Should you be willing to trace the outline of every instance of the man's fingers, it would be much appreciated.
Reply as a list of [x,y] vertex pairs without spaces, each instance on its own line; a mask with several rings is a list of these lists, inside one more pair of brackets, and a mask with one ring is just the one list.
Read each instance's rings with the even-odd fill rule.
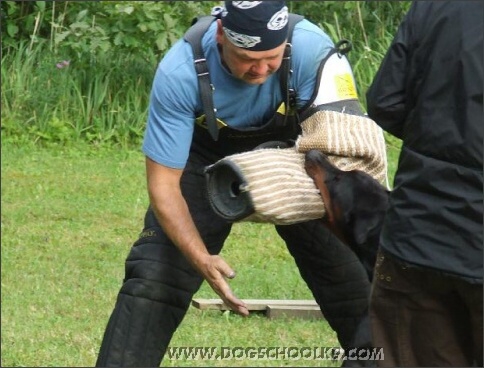
[[235,277],[236,273],[220,256],[210,256],[210,266],[205,274],[205,278],[209,283],[213,290],[220,296],[223,301],[230,309],[239,314],[245,316],[249,314],[247,306],[239,299],[234,295],[227,282],[226,279],[231,279]]
[[[223,277],[218,284],[217,290],[219,295],[227,306],[235,312],[241,315],[245,316],[249,314],[247,307],[244,302],[243,302],[234,295],[229,285]],[[236,273],[222,258],[218,258],[217,267],[221,275],[227,278],[232,279],[235,277]]]
[[236,275],[235,271],[221,258],[219,258],[218,261],[217,268],[221,274],[225,276],[226,278],[233,279]]
[[213,285],[215,290],[223,300],[225,304],[235,310],[242,308],[247,309],[245,303],[243,302],[235,296],[227,282],[223,278],[215,285]]
[[248,309],[245,303],[241,300],[236,297],[233,293],[228,285],[225,286],[227,287],[222,288],[218,294],[222,299],[225,304],[232,310],[238,314],[243,316],[247,316],[249,313]]
[[242,301],[237,298],[232,294],[227,298],[221,298],[225,301],[224,302],[229,308],[235,312],[240,315],[245,316],[249,315],[249,312],[247,306]]

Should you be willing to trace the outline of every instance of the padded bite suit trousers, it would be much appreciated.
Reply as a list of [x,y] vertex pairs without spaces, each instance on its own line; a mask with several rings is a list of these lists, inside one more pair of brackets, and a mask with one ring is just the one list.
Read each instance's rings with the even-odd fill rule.
[[[143,231],[129,252],[125,266],[125,276],[103,338],[96,366],[159,366],[174,333],[184,317],[194,294],[199,288],[203,280],[165,234],[155,218],[153,211],[149,208],[145,217]],[[294,225],[276,226],[277,232],[285,242],[301,274],[330,325],[336,332],[342,347],[359,347],[370,346],[371,342],[368,314],[370,283],[363,267],[351,250],[329,233],[319,220]],[[231,229],[231,224],[216,215],[211,208],[204,189],[205,181],[203,170],[206,163],[192,161],[188,163],[181,180],[182,191],[194,221],[210,253],[218,255]]]

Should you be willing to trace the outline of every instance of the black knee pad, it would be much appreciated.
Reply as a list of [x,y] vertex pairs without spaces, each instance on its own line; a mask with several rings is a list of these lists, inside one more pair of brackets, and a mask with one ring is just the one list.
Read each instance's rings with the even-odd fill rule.
[[126,261],[125,268],[125,278],[120,292],[126,294],[146,298],[154,301],[165,302],[172,305],[183,307],[187,300],[190,301],[191,297],[198,289],[202,281],[201,277],[188,262],[176,247],[169,245],[154,243],[144,243],[133,247]]
[[191,300],[191,296],[197,291],[202,281],[201,277],[194,269],[185,257],[171,241],[157,223],[152,211],[148,210],[145,219],[145,227],[131,249],[125,262],[125,276],[120,293],[166,303],[183,308]]

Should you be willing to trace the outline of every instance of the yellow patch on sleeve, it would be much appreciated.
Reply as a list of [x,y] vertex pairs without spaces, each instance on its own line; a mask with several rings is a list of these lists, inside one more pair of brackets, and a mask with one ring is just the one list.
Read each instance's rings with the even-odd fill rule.
[[357,94],[356,87],[354,83],[352,75],[349,72],[344,74],[339,74],[334,76],[334,80],[336,88],[338,98],[342,99],[350,99],[357,98]]

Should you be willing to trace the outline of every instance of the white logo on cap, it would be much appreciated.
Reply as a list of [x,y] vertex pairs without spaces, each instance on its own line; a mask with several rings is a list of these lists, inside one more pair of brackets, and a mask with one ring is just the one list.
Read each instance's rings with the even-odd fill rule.
[[284,6],[281,10],[274,14],[270,20],[267,25],[268,30],[279,30],[283,28],[288,22],[288,16],[289,18],[288,10],[287,6]]
[[227,37],[235,46],[243,48],[251,48],[255,46],[257,44],[261,42],[261,38],[258,36],[251,36],[235,32],[225,27],[223,27],[225,34]]
[[261,1],[232,1],[233,6],[240,9],[249,9],[255,7],[261,3],[263,2]]

